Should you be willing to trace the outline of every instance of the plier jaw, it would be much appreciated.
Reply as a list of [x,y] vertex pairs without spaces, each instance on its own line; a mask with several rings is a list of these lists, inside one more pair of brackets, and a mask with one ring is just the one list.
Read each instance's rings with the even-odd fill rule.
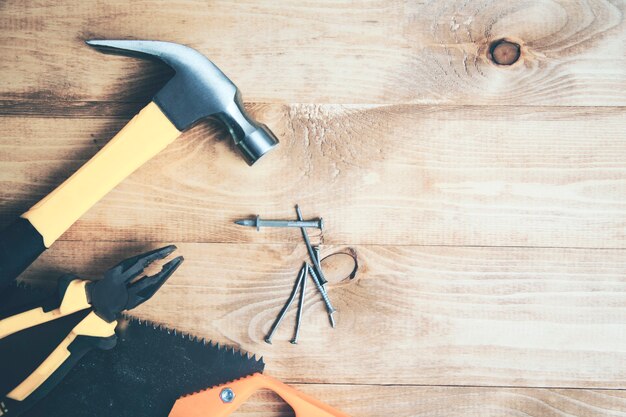
[[185,258],[179,256],[164,264],[159,272],[151,276],[144,276],[137,278],[153,262],[164,259],[177,249],[174,244],[123,260],[118,264],[106,271],[102,279],[88,283],[86,287],[87,298],[94,311],[99,317],[108,322],[116,320],[120,313],[134,308],[151,298],[181,264]]

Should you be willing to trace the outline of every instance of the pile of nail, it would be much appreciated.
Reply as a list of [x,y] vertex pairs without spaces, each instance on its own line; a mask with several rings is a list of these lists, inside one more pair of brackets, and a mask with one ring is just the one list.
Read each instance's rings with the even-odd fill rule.
[[312,263],[304,262],[301,268],[291,293],[289,297],[273,323],[264,341],[270,345],[273,336],[299,292],[300,296],[298,306],[294,336],[291,340],[291,344],[297,344],[300,331],[307,281],[307,275],[311,277],[325,304],[331,326],[335,328],[335,322],[333,314],[336,312],[331,303],[326,288],[327,281],[324,276],[320,263],[319,246],[312,247],[306,228],[317,228],[323,231],[323,221],[321,218],[312,220],[304,221],[302,215],[300,208],[296,205],[297,220],[266,220],[262,219],[258,216],[254,219],[239,220],[234,223],[245,226],[257,227],[257,232],[262,227],[295,227],[300,228],[311,262]]

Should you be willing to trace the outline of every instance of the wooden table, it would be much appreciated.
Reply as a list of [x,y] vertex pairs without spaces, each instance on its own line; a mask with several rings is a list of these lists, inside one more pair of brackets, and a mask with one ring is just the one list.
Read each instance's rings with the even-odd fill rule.
[[[250,112],[276,132],[282,144],[251,169],[246,166],[219,125],[202,122],[127,179],[86,214],[22,278],[52,284],[62,270],[95,277],[120,258],[167,243],[176,243],[187,261],[158,294],[135,314],[264,356],[267,372],[355,416],[517,416],[626,415],[626,88],[626,4],[623,0],[305,1],[98,1],[6,0],[0,3],[0,217],[3,226],[36,202],[95,154],[166,81],[170,71],[154,63],[97,53],[82,42],[90,38],[158,39],[188,44],[210,57],[240,88]],[[330,329],[319,296],[309,291],[300,344],[291,346],[293,312],[269,346],[262,339],[289,292],[306,252],[298,231],[243,229],[231,221],[257,213],[269,218],[293,218],[293,204],[300,203],[306,217],[323,216],[326,221],[323,254],[350,247],[357,251],[362,270],[354,281],[331,281],[329,294],[339,310],[337,330]],[[521,58],[511,66],[498,66],[489,58],[490,45],[502,37],[520,45]],[[261,394],[239,414],[259,417],[289,413],[273,395]]]

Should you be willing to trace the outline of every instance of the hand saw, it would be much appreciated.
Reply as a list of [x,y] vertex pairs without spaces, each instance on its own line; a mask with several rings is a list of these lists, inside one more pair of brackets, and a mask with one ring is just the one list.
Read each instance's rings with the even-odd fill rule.
[[94,350],[84,357],[50,393],[21,416],[26,417],[166,417],[176,400],[182,393],[195,392],[210,384],[218,384],[264,371],[264,364],[262,360],[230,348],[192,337],[154,323],[125,316],[119,320],[117,346],[110,350]]
[[126,317],[120,324],[119,341],[115,349],[107,351],[94,351],[82,360],[54,390],[22,417],[197,417],[225,417],[231,414],[253,394],[260,389],[270,389],[286,401],[293,409],[296,417],[349,417],[343,413],[262,373],[264,369],[264,361],[235,350],[189,336],[153,323]]
[[[263,361],[224,347],[188,336],[162,326],[124,316],[119,320],[117,348],[106,351],[93,351],[86,355],[48,395],[22,415],[26,417],[102,417],[106,416],[127,417],[179,417],[208,416],[219,417],[228,416],[259,389],[270,389],[286,401],[294,410],[296,417],[347,417],[347,415],[268,376],[262,374],[264,367]],[[28,289],[20,287],[11,299],[24,303]],[[5,409],[0,411],[0,417],[14,417],[18,415],[20,410]]]
[[[263,371],[263,361],[224,347],[188,336],[148,321],[142,321],[124,315],[118,319],[116,348],[109,350],[94,350],[86,354],[47,395],[27,409],[24,404],[8,399],[0,400],[0,417],[102,417],[106,416],[127,417],[165,417],[181,393],[198,391],[210,384],[217,384]],[[42,301],[50,298],[46,292],[20,285],[3,294],[4,301],[0,306],[0,313],[20,309],[27,305],[41,305]],[[59,333],[59,327],[67,328],[70,317],[66,316],[49,323],[53,333]],[[47,344],[48,335],[39,332],[28,340],[33,347]]]

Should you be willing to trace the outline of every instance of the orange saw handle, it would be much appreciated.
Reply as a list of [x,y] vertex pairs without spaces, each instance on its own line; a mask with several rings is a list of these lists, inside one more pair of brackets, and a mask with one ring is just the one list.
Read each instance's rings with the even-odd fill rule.
[[176,402],[168,417],[205,417],[209,415],[213,417],[227,417],[238,408],[253,394],[260,389],[268,389],[274,392],[293,408],[296,417],[349,417],[348,415],[271,377],[257,373],[245,378],[180,398]]

